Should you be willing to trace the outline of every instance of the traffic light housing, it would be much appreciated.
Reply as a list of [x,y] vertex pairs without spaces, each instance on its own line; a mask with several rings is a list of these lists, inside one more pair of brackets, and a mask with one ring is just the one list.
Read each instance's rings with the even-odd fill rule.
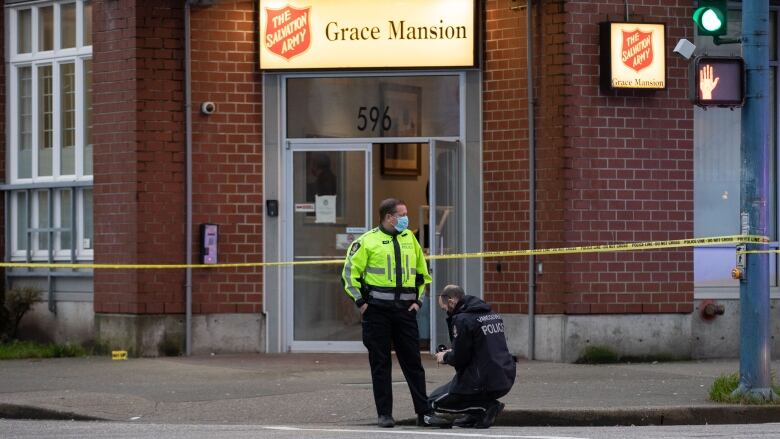
[[727,0],[699,0],[697,9],[694,12],[692,17],[697,27],[698,35],[703,36],[721,36],[727,34],[728,11]]
[[691,63],[690,82],[690,92],[691,100],[697,105],[703,107],[739,107],[743,105],[745,92],[745,66],[743,58],[739,57],[699,56]]

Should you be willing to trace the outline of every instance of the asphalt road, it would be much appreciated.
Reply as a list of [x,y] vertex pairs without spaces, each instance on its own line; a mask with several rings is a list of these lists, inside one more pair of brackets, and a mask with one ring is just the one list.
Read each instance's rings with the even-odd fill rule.
[[0,438],[110,438],[115,439],[138,438],[195,439],[341,439],[372,437],[370,439],[468,438],[539,439],[664,439],[668,438],[683,439],[721,438],[738,439],[774,439],[780,437],[780,424],[720,425],[688,426],[600,427],[495,427],[488,430],[458,429],[445,430],[410,427],[397,427],[393,429],[379,429],[371,427],[298,426],[238,425],[200,425],[57,421],[0,421]]

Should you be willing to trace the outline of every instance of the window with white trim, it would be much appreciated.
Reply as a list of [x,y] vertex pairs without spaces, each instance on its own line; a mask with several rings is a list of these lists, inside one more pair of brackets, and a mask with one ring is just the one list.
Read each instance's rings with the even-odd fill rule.
[[7,182],[11,255],[15,259],[25,258],[92,259],[92,60],[92,2],[88,0],[16,3],[6,6],[7,64],[8,123],[7,136],[8,178]]

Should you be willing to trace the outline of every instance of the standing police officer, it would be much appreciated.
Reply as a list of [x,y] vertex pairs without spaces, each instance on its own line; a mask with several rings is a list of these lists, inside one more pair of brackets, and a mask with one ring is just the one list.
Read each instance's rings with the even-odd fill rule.
[[374,396],[380,427],[393,427],[392,406],[391,357],[391,341],[410,390],[418,420],[418,425],[434,425],[425,416],[431,411],[428,407],[425,384],[425,373],[421,363],[418,329],[416,315],[421,306],[426,284],[431,282],[423,252],[413,233],[407,230],[408,224],[407,208],[404,202],[391,198],[382,201],[379,207],[380,225],[362,235],[352,243],[348,251],[342,275],[347,294],[361,310],[363,329],[363,342],[369,354]]
[[507,394],[513,385],[516,373],[515,357],[510,354],[507,346],[503,321],[500,315],[492,312],[489,305],[476,297],[467,295],[461,287],[456,285],[447,285],[438,296],[438,304],[448,315],[447,322],[449,329],[452,349],[436,353],[437,363],[453,365],[457,375],[447,384],[433,391],[429,399],[432,408],[437,412],[467,415],[456,420],[454,424],[459,427],[488,428],[493,424],[497,415],[505,405],[496,400]]

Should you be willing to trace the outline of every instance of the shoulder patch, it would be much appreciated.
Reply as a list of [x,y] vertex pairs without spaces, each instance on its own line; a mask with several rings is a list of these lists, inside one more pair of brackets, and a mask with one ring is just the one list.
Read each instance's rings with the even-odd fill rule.
[[353,242],[349,254],[350,257],[354,255],[359,249],[360,247],[360,243],[356,241],[357,242]]
[[453,325],[452,328],[453,338],[457,338],[458,336],[457,330],[457,326]]

